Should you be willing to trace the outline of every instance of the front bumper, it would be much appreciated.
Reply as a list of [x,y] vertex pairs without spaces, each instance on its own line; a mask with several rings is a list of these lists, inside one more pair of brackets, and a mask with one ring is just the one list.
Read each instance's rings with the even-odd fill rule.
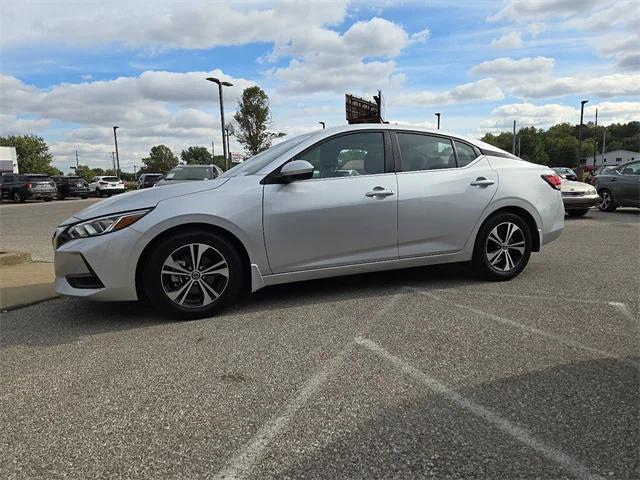
[[563,203],[566,210],[576,210],[589,208],[597,205],[600,200],[599,195],[595,194],[593,195],[571,196],[563,196]]
[[[64,295],[104,301],[132,301],[138,299],[136,288],[136,266],[142,250],[140,239],[142,235],[130,227],[119,231],[100,236],[71,240],[64,244],[55,251],[54,259],[55,265],[55,289],[57,293]],[[88,288],[78,288],[79,284]]]

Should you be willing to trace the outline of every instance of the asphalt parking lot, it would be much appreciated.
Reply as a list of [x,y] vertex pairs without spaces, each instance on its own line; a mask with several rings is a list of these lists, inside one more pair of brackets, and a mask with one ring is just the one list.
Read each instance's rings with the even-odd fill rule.
[[640,312],[640,211],[629,209],[607,214],[592,211],[584,218],[568,219],[563,237],[534,256],[525,272],[509,283],[485,283],[472,278],[464,266],[445,266],[363,275],[266,288],[215,318],[189,322],[169,321],[141,304],[94,304],[72,299],[56,299],[2,314],[0,325],[0,478],[326,478],[509,478],[640,478]]

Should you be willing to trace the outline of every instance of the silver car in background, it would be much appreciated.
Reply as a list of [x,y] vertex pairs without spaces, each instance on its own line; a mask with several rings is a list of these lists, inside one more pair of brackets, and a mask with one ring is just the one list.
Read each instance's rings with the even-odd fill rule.
[[292,138],[245,161],[212,181],[189,182],[132,192],[94,204],[62,223],[54,234],[56,289],[57,293],[97,300],[135,300],[145,297],[162,312],[182,319],[209,316],[237,299],[242,292],[255,291],[267,285],[366,272],[454,262],[472,262],[475,273],[489,280],[510,280],[524,269],[532,252],[560,236],[565,224],[559,177],[547,167],[529,163],[483,142],[437,131],[392,125],[364,124],[322,130]]

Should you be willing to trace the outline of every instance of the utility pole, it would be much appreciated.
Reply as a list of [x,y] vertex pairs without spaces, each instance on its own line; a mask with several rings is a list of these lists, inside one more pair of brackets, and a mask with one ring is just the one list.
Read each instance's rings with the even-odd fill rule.
[[606,139],[606,128],[605,126],[603,133],[602,150],[603,157],[606,152],[605,153]]
[[517,152],[518,152],[517,156],[520,157],[521,149],[521,135],[518,135],[518,141]]
[[322,125],[322,129],[325,129],[325,122],[321,121],[317,122]]
[[229,161],[227,147],[227,143],[225,137],[225,127],[224,114],[223,97],[222,86],[234,86],[229,82],[225,81],[221,81],[219,78],[209,77],[205,79],[218,85],[219,93],[220,106],[221,124],[221,128],[223,148],[223,151],[225,162],[226,171],[229,167]]
[[211,142],[211,146],[212,162],[214,157],[215,156],[214,151],[214,141]]
[[75,150],[76,164],[76,172],[78,168],[79,167],[78,152],[79,151]]
[[227,165],[227,170],[230,166],[231,160],[230,141],[230,133],[228,128],[225,128],[227,145],[227,153],[229,158],[229,162],[225,164]]
[[516,141],[516,120],[514,120],[513,123],[512,145],[512,154],[515,155]]
[[594,166],[596,164],[597,146],[598,140],[597,142],[597,137],[598,117],[598,110],[596,107],[595,119],[595,123],[594,142],[593,158],[593,162]]
[[133,167],[134,173],[134,180],[138,179],[137,178],[136,171],[136,166],[134,163]]
[[435,114],[437,118],[437,128],[439,131],[440,127],[440,121],[441,113],[435,113]]
[[582,157],[582,128],[583,124],[584,106],[589,101],[587,100],[582,100],[581,102],[581,106],[580,123],[579,127],[578,150],[577,166],[580,166],[581,161]]
[[113,126],[115,149],[116,160],[115,175],[117,177],[119,177],[120,173],[119,153],[118,150],[117,135],[116,130],[120,127],[116,126]]

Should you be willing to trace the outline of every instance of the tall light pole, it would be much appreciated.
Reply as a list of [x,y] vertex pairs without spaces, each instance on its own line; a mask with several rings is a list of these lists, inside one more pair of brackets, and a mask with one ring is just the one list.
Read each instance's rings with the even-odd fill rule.
[[581,105],[580,122],[579,129],[578,150],[577,167],[581,165],[580,164],[582,156],[582,128],[583,124],[584,106],[590,100],[583,100],[581,101]]
[[317,122],[322,125],[322,129],[325,129],[325,122],[321,121]]
[[217,84],[219,89],[220,108],[221,122],[221,128],[223,148],[223,153],[225,161],[225,169],[229,169],[229,161],[227,147],[227,143],[225,137],[225,126],[224,115],[223,96],[222,87],[225,86],[229,87],[233,85],[229,82],[225,81],[221,81],[220,79],[212,77],[207,77],[206,80],[210,81]]
[[115,174],[116,170],[115,152],[112,151],[111,154],[112,158],[112,162],[114,174]]
[[596,107],[595,120],[594,143],[593,160],[593,164],[595,165],[596,164],[597,146],[598,142],[597,137],[598,115],[598,110]]
[[[226,145],[229,158],[229,160],[231,160],[230,143],[230,132],[229,128],[225,128],[226,136]],[[227,170],[228,168],[228,164],[226,164],[227,166]]]
[[512,154],[515,155],[516,137],[516,120],[514,120],[513,123],[512,145]]
[[77,149],[75,152],[76,162],[76,172],[79,166],[78,153]]
[[120,127],[116,126],[113,126],[114,138],[115,147],[116,161],[115,176],[119,178],[120,172],[119,154],[118,150],[117,135],[116,130]]
[[439,131],[440,127],[440,121],[441,113],[435,113],[435,114],[437,118],[437,128]]

